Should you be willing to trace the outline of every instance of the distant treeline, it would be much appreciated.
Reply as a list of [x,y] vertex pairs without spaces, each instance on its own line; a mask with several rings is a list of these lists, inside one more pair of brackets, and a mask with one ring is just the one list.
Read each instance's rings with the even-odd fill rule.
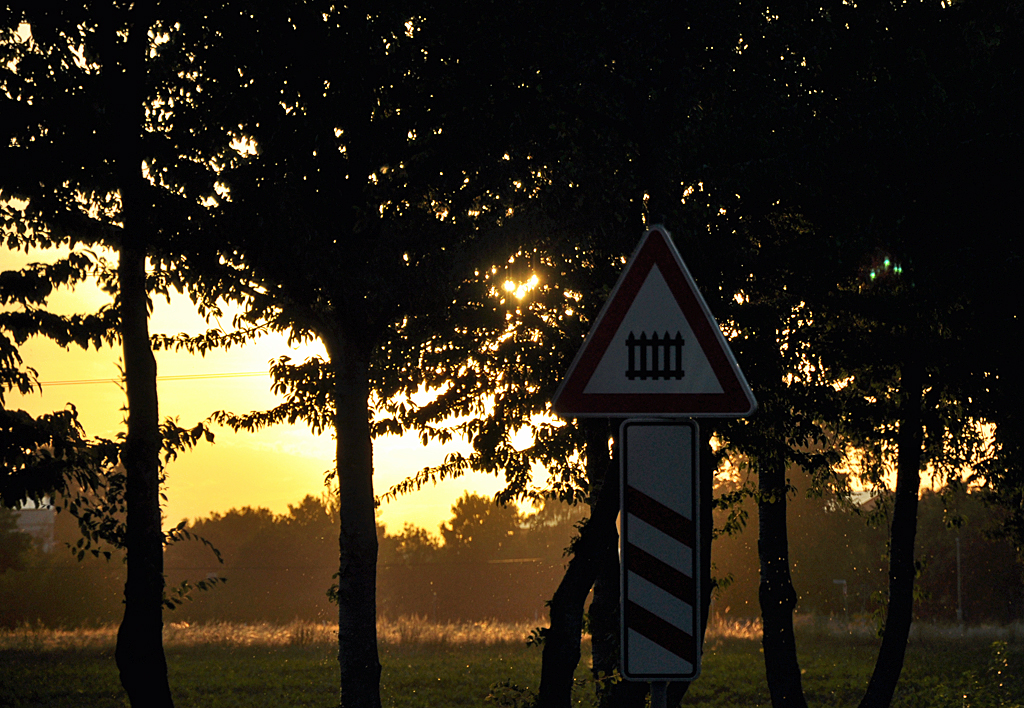
[[[490,619],[546,621],[546,605],[563,574],[563,555],[585,510],[550,501],[529,515],[468,493],[459,499],[438,536],[410,524],[395,534],[379,525],[378,613],[391,617],[416,615],[441,621]],[[308,496],[283,515],[250,506],[197,520],[183,528],[217,549],[224,563],[199,539],[177,542],[165,554],[169,598],[177,598],[183,582],[193,588],[186,599],[164,618],[167,622],[333,620],[337,613],[327,597],[338,563],[336,514],[322,500]],[[1009,542],[986,538],[993,514],[976,492],[942,495],[926,491],[921,500],[917,556],[921,563],[915,614],[921,621],[957,621],[957,539],[959,535],[963,619],[970,623],[1014,621],[1024,617],[1024,587],[1015,550]],[[789,522],[794,584],[800,596],[797,612],[839,617],[868,617],[881,608],[886,586],[884,499],[843,505],[835,497],[808,495],[806,478],[794,473]],[[57,516],[57,547],[49,552],[27,547],[9,523],[0,529],[0,549],[16,549],[21,558],[0,572],[0,627],[27,623],[64,627],[119,622],[125,565],[115,556],[111,562],[89,556],[79,563],[63,545],[75,541],[75,521],[63,513]],[[724,581],[711,612],[725,619],[758,617],[756,527],[717,537],[713,549],[714,574]],[[194,589],[198,581],[227,578],[206,592]],[[717,526],[725,524],[725,511],[719,511]]]
[[[528,515],[476,495],[466,494],[453,506],[451,519],[439,529],[440,537],[410,524],[395,535],[379,524],[378,612],[386,616],[418,615],[440,620],[539,619],[564,570],[562,555],[584,510],[551,501]],[[338,565],[338,525],[336,513],[320,499],[308,496],[283,515],[251,506],[213,515],[183,526],[192,538],[172,544],[164,553],[169,597],[177,606],[165,615],[165,622],[334,620],[337,610],[327,597]],[[125,567],[116,554],[111,562],[88,555],[79,563],[64,547],[76,540],[77,525],[66,513],[57,515],[57,548],[47,554],[38,548],[26,549],[18,564],[0,575],[0,627],[37,622],[50,626],[112,623],[120,620]],[[196,589],[197,583],[218,579],[208,591]]]
[[[534,513],[523,515],[514,507],[502,507],[485,498],[467,493],[453,506],[451,519],[440,528],[440,538],[410,524],[394,535],[378,524],[378,613],[393,617],[415,614],[440,620],[517,619],[540,617],[563,572],[562,555],[584,510],[550,502]],[[336,515],[319,499],[308,497],[284,515],[275,515],[265,509],[243,508],[201,519],[187,530],[210,541],[225,560],[221,566],[208,549],[195,542],[177,544],[167,550],[166,567],[170,587],[184,581],[223,576],[228,582],[206,593],[193,593],[193,600],[174,612],[187,621],[219,619],[241,621],[259,619],[286,621],[294,619],[331,620],[336,614],[327,597],[338,562],[338,527]]]

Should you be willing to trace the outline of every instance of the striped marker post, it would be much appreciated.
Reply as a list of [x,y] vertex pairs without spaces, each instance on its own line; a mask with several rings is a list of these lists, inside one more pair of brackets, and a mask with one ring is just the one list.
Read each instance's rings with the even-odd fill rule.
[[699,545],[696,531],[699,527],[699,481],[696,438],[698,425],[693,421],[653,420],[626,420],[620,428],[621,454],[621,499],[620,564],[622,640],[622,672],[625,679],[656,682],[694,680],[699,674],[701,653],[699,612],[700,582]]

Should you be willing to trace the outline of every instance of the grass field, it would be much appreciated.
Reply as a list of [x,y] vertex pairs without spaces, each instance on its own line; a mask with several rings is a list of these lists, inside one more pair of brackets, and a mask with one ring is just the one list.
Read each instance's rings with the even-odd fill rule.
[[[289,626],[237,625],[167,626],[165,639],[171,683],[177,708],[336,706],[338,674],[333,626],[298,623]],[[488,624],[436,625],[422,621],[404,620],[380,624],[383,705],[404,708],[458,706],[518,706],[536,689],[540,671],[541,649],[524,645],[529,625]],[[912,641],[894,705],[915,708],[1011,708],[1024,706],[1024,628],[959,631],[918,626]],[[119,685],[113,657],[114,628],[104,628],[66,632],[35,628],[0,631],[0,707],[31,706],[121,708],[128,705]],[[805,692],[811,706],[856,706],[873,665],[877,642],[867,630],[804,624],[798,637]],[[715,627],[706,644],[701,677],[693,685],[685,703],[726,708],[769,705],[757,628],[746,624]],[[577,705],[593,705],[594,688],[583,665],[578,672]]]

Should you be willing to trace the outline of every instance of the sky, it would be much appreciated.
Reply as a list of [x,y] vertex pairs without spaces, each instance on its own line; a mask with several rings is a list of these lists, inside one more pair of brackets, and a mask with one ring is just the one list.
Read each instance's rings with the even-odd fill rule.
[[[325,493],[324,473],[334,465],[334,442],[329,432],[315,437],[305,425],[280,425],[255,433],[235,433],[226,427],[214,426],[215,444],[202,443],[167,466],[165,525],[246,506],[263,507],[282,514],[308,494],[319,496]],[[272,394],[267,362],[284,355],[298,361],[324,352],[319,345],[288,346],[285,336],[275,335],[244,347],[208,353],[205,357],[165,351],[156,352],[160,418],[177,417],[180,426],[190,428],[219,409],[240,413],[271,408],[283,400]],[[88,435],[112,437],[122,430],[124,394],[115,381],[120,378],[118,349],[64,349],[47,340],[35,337],[20,348],[25,364],[37,370],[42,392],[23,397],[14,393],[8,394],[7,408],[20,408],[34,415],[60,410],[72,402]],[[377,517],[390,533],[397,533],[409,522],[437,535],[439,525],[450,518],[452,505],[465,490],[491,496],[503,486],[499,478],[473,473],[381,504]],[[374,486],[377,494],[426,466],[438,464],[452,451],[470,449],[464,441],[423,446],[415,435],[381,437],[374,441]],[[154,334],[199,333],[211,327],[197,314],[186,296],[178,295],[170,301],[156,297],[150,327]],[[110,299],[96,288],[80,287],[73,292],[59,291],[51,298],[51,308],[62,313],[92,311]],[[0,272],[46,258],[41,252],[15,253],[0,249]]]

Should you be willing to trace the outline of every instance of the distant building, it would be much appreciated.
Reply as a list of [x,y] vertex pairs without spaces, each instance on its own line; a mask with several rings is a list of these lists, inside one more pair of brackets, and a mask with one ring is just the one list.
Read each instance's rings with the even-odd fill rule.
[[22,508],[13,512],[18,530],[29,534],[45,553],[50,551],[56,546],[55,533],[56,509],[48,504],[38,505],[29,500]]

